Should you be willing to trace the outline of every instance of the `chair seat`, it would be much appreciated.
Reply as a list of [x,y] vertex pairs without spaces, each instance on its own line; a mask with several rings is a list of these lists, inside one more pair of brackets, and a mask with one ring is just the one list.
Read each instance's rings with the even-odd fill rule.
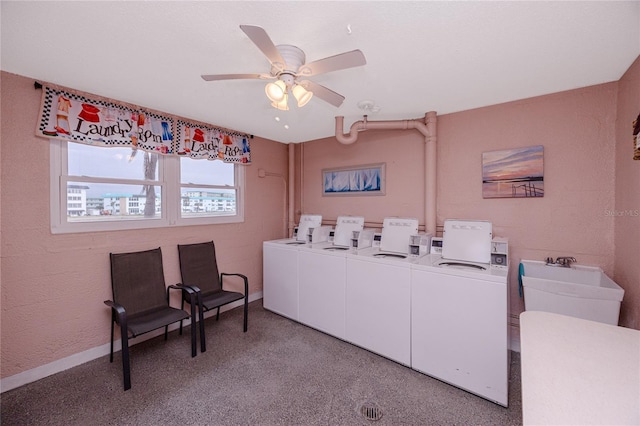
[[242,293],[223,290],[218,291],[202,295],[202,303],[205,309],[208,310],[214,309],[235,301],[243,299],[245,297]]
[[[199,293],[197,300],[188,300],[183,296],[182,303],[197,304],[201,320],[204,312],[216,309],[216,320],[218,320],[221,306],[244,299],[244,314],[243,331],[247,333],[249,284],[247,276],[239,273],[220,273],[217,266],[215,246],[213,241],[182,245],[178,245],[179,257],[182,285],[190,287],[192,291]],[[224,290],[223,280],[226,276],[236,280],[242,280],[244,287],[244,293],[233,291]],[[200,332],[204,336],[204,321],[199,321]],[[203,353],[205,349],[203,342],[202,347]]]
[[137,315],[127,318],[127,327],[134,337],[141,334],[145,333],[188,318],[190,317],[188,313],[183,310],[169,307],[141,313]]

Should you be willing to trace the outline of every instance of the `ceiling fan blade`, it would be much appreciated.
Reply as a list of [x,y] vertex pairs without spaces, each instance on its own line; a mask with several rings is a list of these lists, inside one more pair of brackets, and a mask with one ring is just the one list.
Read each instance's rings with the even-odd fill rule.
[[354,51],[347,52],[322,59],[303,65],[298,69],[298,74],[304,76],[312,76],[339,70],[365,65],[366,61],[364,54],[359,50],[352,50]]
[[261,74],[220,74],[216,75],[201,75],[202,79],[206,81],[231,80],[236,79],[267,79],[274,78],[269,75]]
[[258,26],[244,25],[240,25],[241,29],[262,52],[270,62],[272,66],[275,66],[280,69],[284,69],[285,62],[274,44],[264,29]]
[[345,98],[341,95],[321,85],[308,80],[298,82],[302,86],[307,90],[313,92],[314,96],[316,96],[326,102],[336,107],[340,107],[342,104]]

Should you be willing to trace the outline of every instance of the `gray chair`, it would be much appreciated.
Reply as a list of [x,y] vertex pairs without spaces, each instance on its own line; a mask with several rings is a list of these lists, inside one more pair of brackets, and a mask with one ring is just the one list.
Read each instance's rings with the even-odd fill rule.
[[[192,318],[191,337],[192,358],[196,356],[196,342],[195,311],[194,307],[198,302],[199,294],[191,288],[180,284],[166,287],[164,277],[161,248],[151,250],[127,253],[110,253],[113,300],[103,302],[111,308],[112,315],[111,330],[110,362],[113,362],[114,325],[119,324],[121,332],[123,373],[125,391],[131,388],[129,347],[128,343],[129,335],[133,338],[145,333],[164,327],[165,331],[164,336],[167,339],[169,325],[185,319]],[[192,303],[191,315],[181,309],[169,307],[169,298],[170,290],[179,290],[182,294],[182,299],[187,298]]]
[[[216,319],[219,320],[220,307],[244,298],[244,318],[243,331],[247,332],[248,322],[248,280],[245,275],[237,273],[219,273],[216,258],[215,246],[212,240],[208,242],[182,245],[178,245],[182,284],[190,287],[201,294],[200,310],[200,318],[203,312],[217,308]],[[223,289],[223,280],[225,276],[236,276],[242,278],[244,282],[244,294]],[[183,296],[183,307],[185,302],[192,304],[192,299]],[[203,324],[201,320],[200,330],[203,334]]]

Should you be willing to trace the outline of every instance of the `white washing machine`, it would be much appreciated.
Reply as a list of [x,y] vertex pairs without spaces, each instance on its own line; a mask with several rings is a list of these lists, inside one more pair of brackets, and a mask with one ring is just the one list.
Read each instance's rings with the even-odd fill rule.
[[508,406],[509,357],[508,342],[508,269],[503,267],[497,268],[490,265],[492,230],[490,222],[476,221],[445,221],[442,255],[427,255],[411,265],[411,368],[444,381],[504,406]]
[[280,240],[268,241],[263,242],[263,304],[264,308],[292,319],[298,320],[298,245],[295,240],[291,239]]
[[322,219],[321,215],[302,215],[298,227],[298,232],[295,238],[268,241],[263,242],[263,304],[264,308],[297,321],[299,313],[298,288],[298,248],[306,243],[309,228],[320,227]]
[[410,236],[418,233],[418,219],[386,218],[383,223],[382,237],[379,247],[374,247],[347,254],[346,295],[346,340],[352,343],[400,363],[409,366],[411,359],[411,324],[410,307],[411,303],[410,274],[410,264],[417,259],[409,254]]
[[299,311],[298,321],[341,339],[345,339],[345,327],[346,255],[350,248],[351,236],[354,231],[362,232],[364,225],[364,217],[339,216],[334,231],[333,242],[322,243],[300,246],[298,253]]

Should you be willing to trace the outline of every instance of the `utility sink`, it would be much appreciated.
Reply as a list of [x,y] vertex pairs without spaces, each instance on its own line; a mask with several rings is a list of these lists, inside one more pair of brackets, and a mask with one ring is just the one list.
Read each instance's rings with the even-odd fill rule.
[[549,265],[542,261],[524,260],[520,262],[523,269],[522,278],[522,283],[524,291],[525,310],[543,311],[556,313],[616,325],[618,324],[620,305],[624,295],[624,290],[609,277],[598,267],[575,265],[568,267]]

